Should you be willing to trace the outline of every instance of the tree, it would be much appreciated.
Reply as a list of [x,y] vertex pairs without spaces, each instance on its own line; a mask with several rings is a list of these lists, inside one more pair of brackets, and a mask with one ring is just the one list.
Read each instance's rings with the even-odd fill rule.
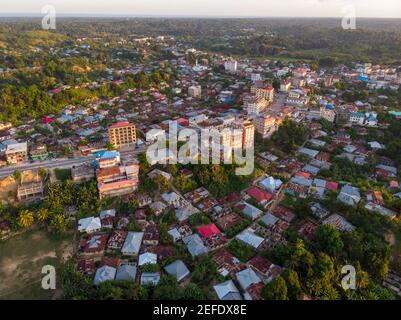
[[202,256],[198,258],[197,258],[195,262],[195,267],[192,273],[192,279],[195,283],[205,285],[209,284],[217,275],[217,269],[215,264],[213,260],[210,256]]
[[317,228],[315,235],[315,240],[317,245],[319,249],[327,253],[332,256],[336,256],[339,255],[344,246],[343,242],[341,239],[341,235],[339,231],[330,225],[326,224],[327,225],[322,225]]
[[36,217],[38,221],[43,222],[47,220],[49,218],[50,214],[49,210],[45,208],[43,208],[39,209],[36,213]]
[[263,299],[268,300],[288,300],[287,292],[288,292],[286,281],[280,276],[271,281],[271,282],[265,285],[262,289],[261,296],[262,294]]
[[288,296],[289,298],[294,300],[298,299],[298,298],[302,292],[301,286],[298,275],[294,270],[289,268],[284,271],[281,276],[282,276],[286,283],[288,290]]
[[28,210],[22,210],[19,214],[18,223],[20,227],[25,228],[29,228],[34,222],[34,216],[32,212]]
[[56,231],[61,233],[66,231],[68,229],[70,222],[68,215],[59,213],[53,216],[50,224]]
[[17,182],[18,183],[22,182],[21,181],[21,173],[18,169],[14,171],[14,178]]
[[48,174],[47,170],[45,168],[41,167],[38,170],[39,175],[43,181],[44,180],[45,180]]

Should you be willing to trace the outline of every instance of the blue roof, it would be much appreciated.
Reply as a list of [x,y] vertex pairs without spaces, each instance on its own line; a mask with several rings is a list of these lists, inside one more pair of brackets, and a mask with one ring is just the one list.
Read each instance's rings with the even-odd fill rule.
[[370,79],[366,76],[359,76],[358,79],[360,81],[367,81]]
[[234,102],[234,98],[227,98],[223,101],[227,103]]
[[105,151],[100,151],[93,153],[93,157],[96,159],[113,159],[120,156],[120,153],[118,151],[114,151],[104,150]]
[[333,104],[327,104],[326,107],[328,109],[334,109],[334,108]]

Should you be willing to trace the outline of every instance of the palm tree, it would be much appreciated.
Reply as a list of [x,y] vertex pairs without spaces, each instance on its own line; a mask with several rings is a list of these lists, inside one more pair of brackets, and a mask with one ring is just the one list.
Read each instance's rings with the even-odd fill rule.
[[28,210],[22,210],[19,214],[19,216],[18,223],[20,227],[25,228],[29,228],[34,222],[34,217],[32,212]]
[[46,209],[46,208],[42,208],[38,210],[36,214],[37,220],[42,222],[46,221],[49,218],[50,214],[49,210]]

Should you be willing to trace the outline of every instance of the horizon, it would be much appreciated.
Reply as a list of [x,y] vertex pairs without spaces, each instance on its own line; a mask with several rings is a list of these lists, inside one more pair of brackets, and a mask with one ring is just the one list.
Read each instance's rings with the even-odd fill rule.
[[202,0],[194,0],[190,1],[180,0],[126,0],[115,0],[111,2],[107,0],[88,0],[84,1],[74,0],[37,0],[33,1],[27,0],[20,0],[10,4],[0,3],[0,17],[20,17],[43,16],[41,12],[43,7],[49,5],[54,7],[58,15],[72,17],[88,16],[151,17],[201,17],[224,18],[280,18],[284,17],[301,18],[336,18],[343,17],[348,10],[354,10],[357,18],[385,18],[394,19],[401,18],[401,2],[397,0],[381,0],[379,7],[376,0],[282,0],[278,2],[274,0]]

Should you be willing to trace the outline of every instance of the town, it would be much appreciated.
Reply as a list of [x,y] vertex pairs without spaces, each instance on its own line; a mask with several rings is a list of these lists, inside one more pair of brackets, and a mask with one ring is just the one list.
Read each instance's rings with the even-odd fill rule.
[[[33,64],[28,66],[9,58],[0,59],[0,246],[11,246],[21,235],[40,232],[68,239],[58,259],[62,299],[197,299],[231,300],[394,299],[401,296],[401,173],[401,65],[355,61],[330,65],[297,59],[257,58],[218,53],[189,45],[179,37],[164,34],[142,37],[134,35],[73,37],[55,33],[37,35],[44,38],[29,45]],[[205,144],[213,149],[208,155],[221,162],[199,162],[202,144],[195,149],[196,164],[177,162],[178,153],[165,146],[163,156],[153,161],[146,157],[147,150],[165,134],[173,122],[179,130],[190,129],[197,134],[208,129],[218,130],[218,138]],[[235,173],[242,166],[235,161],[224,164],[238,150],[242,153],[253,147],[252,172],[243,176]],[[357,274],[357,290],[341,288],[341,267],[352,264]],[[13,58],[20,47],[1,47],[2,55]]]

